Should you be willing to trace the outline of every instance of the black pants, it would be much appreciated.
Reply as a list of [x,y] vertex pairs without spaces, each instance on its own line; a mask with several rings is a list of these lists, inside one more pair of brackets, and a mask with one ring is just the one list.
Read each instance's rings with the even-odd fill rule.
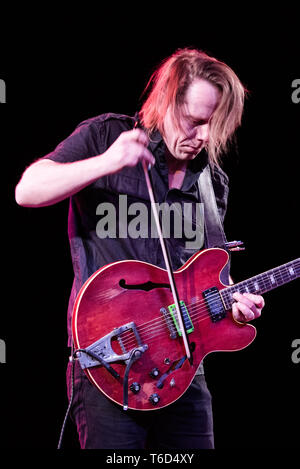
[[[82,371],[78,362],[76,362],[74,372],[74,393],[71,414],[73,419],[76,424],[81,448],[86,449],[159,449],[163,450],[180,448],[185,449],[210,449],[214,447],[211,396],[206,384],[204,375],[197,375],[184,395],[174,403],[162,409],[150,411],[123,410],[122,407],[109,400],[91,383]],[[71,362],[67,373],[68,393],[70,397],[71,375]]]

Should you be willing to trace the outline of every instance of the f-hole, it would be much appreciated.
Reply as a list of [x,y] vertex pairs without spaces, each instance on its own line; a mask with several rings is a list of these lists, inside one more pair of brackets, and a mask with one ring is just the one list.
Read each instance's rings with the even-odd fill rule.
[[156,288],[166,288],[170,289],[170,285],[167,283],[157,283],[150,281],[138,284],[127,284],[125,279],[121,279],[119,282],[120,287],[125,289],[149,291]]

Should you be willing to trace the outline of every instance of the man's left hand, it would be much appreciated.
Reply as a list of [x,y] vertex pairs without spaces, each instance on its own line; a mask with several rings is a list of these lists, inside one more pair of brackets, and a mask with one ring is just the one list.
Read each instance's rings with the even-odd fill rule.
[[232,305],[232,313],[235,320],[242,322],[247,322],[259,317],[263,308],[265,304],[264,300],[262,296],[249,293],[244,293],[242,294],[237,292],[233,294],[233,298],[237,301]]

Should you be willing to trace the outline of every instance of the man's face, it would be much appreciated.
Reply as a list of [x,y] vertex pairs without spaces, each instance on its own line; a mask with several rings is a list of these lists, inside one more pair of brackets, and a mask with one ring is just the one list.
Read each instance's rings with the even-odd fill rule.
[[219,92],[217,88],[206,80],[200,79],[195,79],[187,89],[181,111],[180,125],[178,129],[174,124],[172,115],[169,108],[166,113],[163,124],[163,136],[168,149],[172,156],[181,161],[194,159],[204,146],[208,143],[209,137],[209,120],[217,106],[219,98]]

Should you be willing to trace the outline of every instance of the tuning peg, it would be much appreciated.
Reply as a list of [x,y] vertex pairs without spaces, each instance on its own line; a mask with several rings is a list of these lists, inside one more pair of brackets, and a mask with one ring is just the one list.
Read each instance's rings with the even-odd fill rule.
[[230,250],[231,251],[240,251],[245,250],[245,246],[244,248],[243,245],[244,243],[241,241],[232,241],[230,242],[226,242],[225,245],[226,249]]

